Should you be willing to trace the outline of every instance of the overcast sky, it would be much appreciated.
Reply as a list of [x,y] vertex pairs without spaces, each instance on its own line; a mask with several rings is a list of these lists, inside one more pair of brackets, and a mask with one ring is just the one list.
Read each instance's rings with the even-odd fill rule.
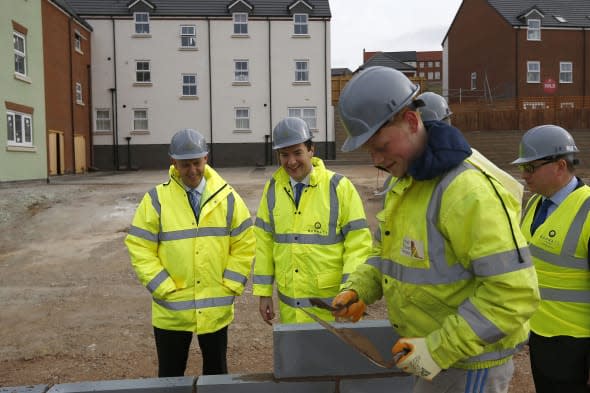
[[417,51],[442,50],[441,43],[461,3],[461,0],[423,0],[419,1],[385,0],[330,0],[330,7],[332,16],[331,25],[331,56],[332,68],[347,67],[353,71],[362,64],[363,47],[366,51]]

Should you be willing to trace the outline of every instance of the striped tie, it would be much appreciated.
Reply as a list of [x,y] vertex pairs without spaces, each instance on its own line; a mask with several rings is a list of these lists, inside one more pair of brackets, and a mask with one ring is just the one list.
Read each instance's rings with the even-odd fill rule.
[[187,192],[189,197],[190,204],[196,218],[198,218],[200,213],[200,193],[195,189],[194,189]]

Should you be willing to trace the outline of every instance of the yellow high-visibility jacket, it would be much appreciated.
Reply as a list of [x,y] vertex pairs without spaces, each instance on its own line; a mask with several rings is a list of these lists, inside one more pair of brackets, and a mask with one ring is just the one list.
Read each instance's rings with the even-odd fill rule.
[[372,303],[383,296],[386,300],[390,322],[402,337],[425,337],[429,351],[436,363],[444,369],[451,367],[470,369],[485,368],[505,363],[528,338],[528,320],[538,306],[539,298],[536,276],[525,240],[518,226],[519,203],[496,179],[491,179],[506,207],[507,215],[489,179],[469,162],[465,161],[452,170],[429,180],[417,181],[410,176],[391,180],[397,182],[386,195],[384,210],[377,215],[381,227],[376,235],[373,255],[351,275],[345,287],[355,290],[365,302]]
[[310,322],[314,321],[297,308],[305,307],[325,320],[334,320],[328,311],[311,307],[309,298],[323,298],[329,305],[350,273],[367,258],[371,250],[371,237],[361,199],[350,180],[325,168],[321,159],[312,158],[313,169],[310,176],[310,183],[300,198],[299,209],[295,205],[289,176],[281,166],[266,184],[257,214],[255,229],[257,247],[253,281],[253,291],[255,296],[271,296],[275,281],[280,302],[280,316],[283,323]]
[[535,213],[542,199],[539,194],[532,196],[527,203],[521,226],[523,234],[527,238],[538,277],[541,300],[539,308],[530,320],[531,330],[540,336],[550,337],[564,335],[575,337],[590,337],[590,269],[588,255],[588,245],[590,237],[590,187],[579,183],[579,187],[568,196],[536,230],[532,236],[530,230]]
[[169,182],[157,186],[146,194],[137,209],[133,222],[125,241],[128,248],[132,264],[140,281],[152,294],[152,326],[167,330],[188,331],[200,334],[214,332],[226,326],[234,319],[234,297],[243,292],[255,253],[255,241],[250,212],[235,190],[210,167],[206,166],[204,175],[206,183],[198,224],[191,207],[189,200],[176,169],[171,165]]

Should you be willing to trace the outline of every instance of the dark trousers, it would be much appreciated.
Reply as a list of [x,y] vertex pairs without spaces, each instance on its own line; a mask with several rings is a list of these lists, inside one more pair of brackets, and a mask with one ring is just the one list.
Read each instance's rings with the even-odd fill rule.
[[[158,374],[159,377],[170,377],[183,376],[186,369],[187,362],[190,346],[193,336],[193,332],[164,330],[154,327],[154,332],[159,365]],[[199,346],[201,350],[203,363],[202,375],[227,374],[227,326],[217,331],[212,333],[197,335]]]
[[589,375],[590,347],[590,338],[576,338],[568,336],[543,337],[531,332],[529,342],[531,367],[536,390],[537,393],[589,393],[590,389],[587,384]]

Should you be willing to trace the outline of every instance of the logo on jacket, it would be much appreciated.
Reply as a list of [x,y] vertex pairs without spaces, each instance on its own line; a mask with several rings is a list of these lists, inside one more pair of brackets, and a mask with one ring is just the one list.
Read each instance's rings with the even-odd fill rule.
[[402,255],[408,256],[414,258],[424,260],[424,247],[423,242],[414,239],[410,239],[404,236],[402,249],[401,251]]

